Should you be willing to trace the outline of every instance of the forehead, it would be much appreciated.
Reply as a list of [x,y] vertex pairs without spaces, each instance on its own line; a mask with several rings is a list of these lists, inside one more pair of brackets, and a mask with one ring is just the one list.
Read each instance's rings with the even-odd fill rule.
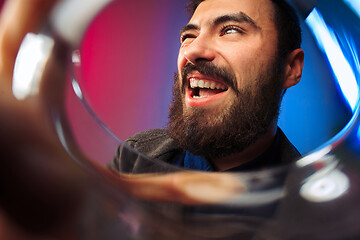
[[260,26],[265,26],[273,24],[274,14],[274,8],[273,3],[269,0],[205,0],[198,6],[190,20],[191,23],[199,24],[200,25],[219,16],[233,13],[237,13],[241,12],[246,14]]

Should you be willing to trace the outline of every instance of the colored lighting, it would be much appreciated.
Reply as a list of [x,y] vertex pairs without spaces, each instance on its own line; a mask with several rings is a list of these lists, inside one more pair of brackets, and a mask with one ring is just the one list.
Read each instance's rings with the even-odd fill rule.
[[360,1],[358,0],[344,0],[344,3],[348,5],[360,18]]
[[[354,112],[357,102],[359,95],[359,87],[356,79],[355,74],[341,48],[337,38],[334,32],[325,22],[321,14],[315,8],[306,20],[306,22],[311,30],[314,34],[316,40],[320,48],[326,55],[336,78],[338,82],[340,88],[345,98]],[[357,55],[356,51],[353,51],[353,58],[357,59]]]

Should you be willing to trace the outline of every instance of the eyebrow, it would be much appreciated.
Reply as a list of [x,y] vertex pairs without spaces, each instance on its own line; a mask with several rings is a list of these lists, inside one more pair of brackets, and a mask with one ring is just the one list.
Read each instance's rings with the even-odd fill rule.
[[[218,25],[231,21],[241,23],[247,23],[251,25],[253,27],[259,30],[261,30],[261,27],[257,25],[255,21],[253,19],[243,12],[238,12],[238,13],[223,15],[218,17],[213,21],[213,25]],[[181,35],[185,32],[191,30],[198,30],[201,28],[197,25],[193,24],[186,24],[180,31],[180,35]]]
[[247,23],[251,25],[253,27],[257,29],[261,29],[261,27],[257,25],[255,21],[253,19],[243,12],[239,12],[237,13],[224,15],[216,18],[213,23],[215,25],[219,25],[226,22],[232,21],[240,23]]

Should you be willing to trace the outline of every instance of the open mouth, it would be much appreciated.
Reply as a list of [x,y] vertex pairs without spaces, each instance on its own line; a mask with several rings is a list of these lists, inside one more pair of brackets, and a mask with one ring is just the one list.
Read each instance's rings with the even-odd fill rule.
[[196,78],[190,78],[189,81],[189,85],[190,97],[194,99],[199,99],[211,97],[228,90],[228,87],[224,84],[219,82],[208,80],[200,80]]

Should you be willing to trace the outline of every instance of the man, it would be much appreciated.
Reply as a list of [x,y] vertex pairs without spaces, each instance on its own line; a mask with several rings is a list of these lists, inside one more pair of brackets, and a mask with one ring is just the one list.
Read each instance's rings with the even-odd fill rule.
[[[150,130],[135,135],[126,141],[129,145],[147,156],[179,166],[192,169],[210,171],[236,171],[262,169],[293,161],[301,155],[276,125],[281,101],[286,89],[295,85],[300,81],[303,67],[304,53],[300,48],[301,40],[301,32],[295,11],[283,0],[190,0],[189,9],[192,16],[188,24],[182,28],[180,36],[181,46],[178,57],[178,67],[173,90],[174,98],[169,111],[169,126],[167,130]],[[123,147],[120,147],[118,155],[114,162],[114,167],[122,172]],[[138,162],[132,166],[138,166]]]
[[[35,0],[25,3],[21,0],[8,0],[4,5],[0,19],[0,107],[1,111],[0,124],[0,187],[1,191],[0,202],[0,239],[33,239],[44,238],[67,239],[79,239],[79,233],[74,226],[83,225],[81,215],[85,214],[86,223],[93,227],[99,223],[99,212],[104,218],[107,212],[111,217],[105,221],[115,220],[113,226],[119,226],[119,216],[113,213],[121,206],[120,202],[114,202],[114,190],[105,195],[103,185],[108,185],[107,189],[116,189],[115,196],[133,196],[147,201],[166,202],[172,202],[184,204],[204,204],[215,203],[231,196],[236,188],[239,192],[243,189],[242,184],[231,176],[221,176],[209,173],[204,174],[196,172],[191,174],[183,172],[159,176],[150,174],[135,177],[123,174],[116,174],[106,167],[87,158],[79,157],[93,169],[98,169],[89,174],[89,169],[79,165],[62,145],[54,129],[53,117],[49,117],[50,109],[45,107],[48,103],[45,95],[53,99],[61,89],[54,79],[66,72],[65,65],[56,65],[56,70],[47,67],[51,84],[44,83],[38,95],[21,101],[14,98],[11,89],[11,84],[15,59],[21,41],[28,32],[37,33],[47,21],[49,13],[57,1]],[[216,196],[210,198],[202,191],[188,191],[189,184],[194,185],[206,186],[207,191],[217,192]],[[83,207],[88,205],[89,201],[99,203],[95,208],[100,209],[107,208],[103,211],[94,211],[89,208]],[[103,181],[93,175],[96,171]],[[61,57],[66,57],[66,54],[59,54]],[[63,47],[57,50],[64,52]],[[126,226],[128,221],[124,221]]]

